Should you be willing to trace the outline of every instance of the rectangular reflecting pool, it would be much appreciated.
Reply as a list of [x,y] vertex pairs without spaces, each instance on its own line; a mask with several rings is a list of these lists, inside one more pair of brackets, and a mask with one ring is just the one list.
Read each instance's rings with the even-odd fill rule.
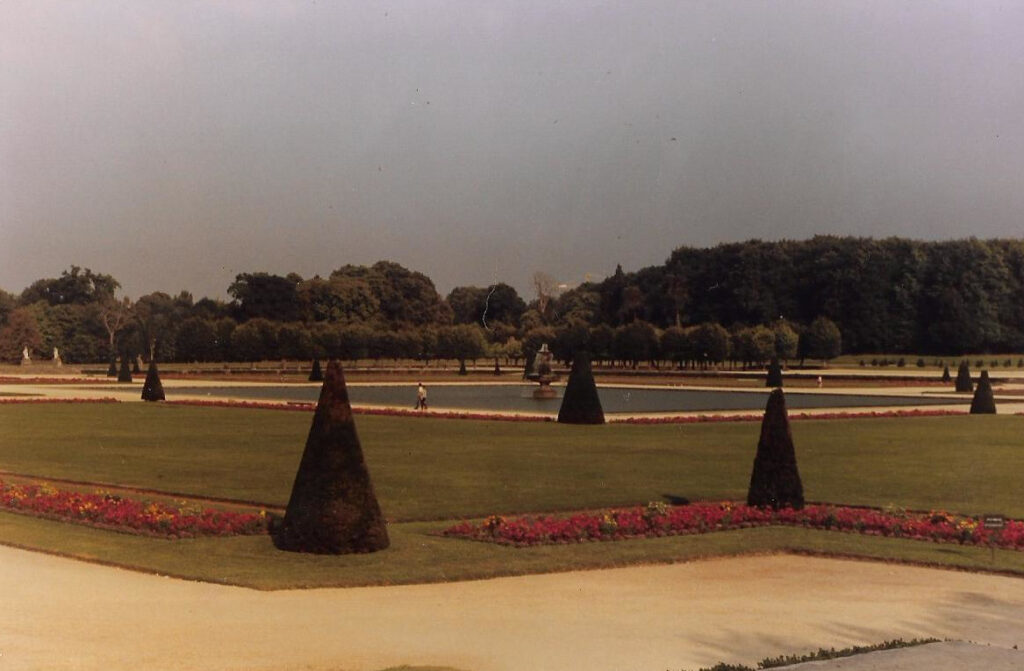
[[[770,390],[756,391],[713,391],[673,388],[633,388],[608,386],[597,389],[605,413],[640,413],[741,410],[763,410]],[[428,386],[429,407],[469,410],[558,413],[563,387],[556,387],[559,398],[542,400],[534,399],[531,395],[538,385],[438,385]],[[316,402],[320,387],[309,385],[270,385],[266,386],[180,387],[164,386],[168,401],[184,395],[251,400]],[[893,406],[949,405],[958,403],[969,404],[969,399],[950,399],[923,397],[809,393],[792,392],[786,395],[787,407],[793,409]],[[416,396],[416,385],[348,385],[350,399],[355,404],[390,406],[414,408]]]

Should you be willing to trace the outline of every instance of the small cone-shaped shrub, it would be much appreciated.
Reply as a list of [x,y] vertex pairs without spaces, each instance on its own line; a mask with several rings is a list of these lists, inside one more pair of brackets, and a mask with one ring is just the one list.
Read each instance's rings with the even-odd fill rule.
[[324,383],[284,517],[274,537],[275,546],[283,550],[324,554],[345,554],[371,552],[388,548],[389,540],[385,524],[364,459],[351,408],[341,364],[333,360],[328,364]]
[[495,361],[494,370],[494,375],[499,377],[502,373],[499,363],[498,359],[496,357]]
[[969,392],[973,390],[973,384],[970,375],[969,366],[966,360],[960,362],[955,383],[955,390],[958,392]]
[[458,375],[463,376],[469,375],[467,370],[466,364],[464,359],[460,359],[460,364],[458,372]]
[[974,393],[970,409],[970,414],[996,414],[996,408],[994,400],[993,392],[987,370],[983,370]]
[[577,352],[574,356],[573,364],[564,393],[557,420],[559,423],[580,424],[605,424],[605,418],[592,373],[590,357],[586,352]]
[[941,379],[942,382],[947,383],[952,380],[949,369],[948,365],[945,365],[943,371]]
[[121,359],[121,363],[118,375],[117,382],[132,382],[132,377],[127,355],[123,355]]
[[766,382],[766,387],[775,388],[783,387],[782,371],[781,366],[777,357],[772,357],[768,368]]
[[313,362],[311,371],[307,381],[316,382],[322,382],[324,378],[320,362],[318,358],[313,360]]
[[777,388],[769,396],[762,424],[761,431],[749,487],[747,502],[749,506],[779,508],[788,507],[798,509],[804,506],[803,488],[796,462],[795,451],[790,430],[783,391]]
[[165,400],[165,396],[164,392],[155,361],[151,361],[149,366],[144,384],[141,398],[145,401],[161,401]]

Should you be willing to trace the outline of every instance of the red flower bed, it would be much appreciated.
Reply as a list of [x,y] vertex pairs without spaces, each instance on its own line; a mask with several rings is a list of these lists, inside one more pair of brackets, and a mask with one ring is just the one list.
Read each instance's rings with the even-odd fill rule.
[[8,397],[0,397],[0,404],[35,404],[58,403],[71,403],[75,404],[88,403],[120,403],[117,399],[108,397],[98,398],[74,398],[68,399],[58,398]]
[[[798,412],[792,412],[788,415],[790,420],[814,419],[818,420],[874,418],[951,416],[968,414],[967,411],[938,409],[934,410],[908,409],[903,410],[861,411],[856,412],[840,411],[818,413]],[[611,423],[640,424],[677,424],[715,422],[761,421],[764,413],[741,415],[697,415],[654,417],[634,417],[608,420]]]
[[201,536],[224,536],[261,534],[267,531],[266,513],[242,513],[206,509],[183,502],[178,506],[157,502],[137,500],[103,492],[87,493],[57,489],[48,484],[17,484],[0,481],[0,509],[20,513],[131,533],[172,538],[183,538]]
[[509,519],[499,516],[491,516],[479,524],[465,522],[445,530],[444,535],[522,547],[526,546],[690,534],[759,526],[784,525],[963,544],[992,544],[1001,548],[1024,550],[1024,522],[1009,520],[1002,531],[986,530],[976,519],[939,512],[922,513],[888,512],[867,508],[821,505],[809,505],[800,510],[786,509],[775,511],[726,502],[722,503],[702,503],[673,507],[654,502],[644,507],[577,513],[567,516],[527,516]]

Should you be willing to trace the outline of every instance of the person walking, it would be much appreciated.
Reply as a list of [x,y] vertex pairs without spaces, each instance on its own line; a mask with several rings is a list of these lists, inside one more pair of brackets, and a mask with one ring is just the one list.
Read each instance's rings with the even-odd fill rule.
[[420,381],[417,388],[417,397],[415,409],[420,410],[427,410],[427,392],[425,387]]

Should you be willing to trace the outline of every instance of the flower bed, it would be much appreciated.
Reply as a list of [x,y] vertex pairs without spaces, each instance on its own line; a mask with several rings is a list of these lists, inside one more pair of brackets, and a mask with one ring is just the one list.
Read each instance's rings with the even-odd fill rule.
[[[815,420],[909,417],[931,417],[965,415],[968,411],[956,410],[933,410],[907,409],[903,410],[862,411],[853,412],[840,411],[816,413],[802,412],[790,412],[787,417],[791,420],[817,419]],[[633,417],[609,420],[610,423],[639,424],[684,424],[688,423],[762,421],[763,413],[739,415],[686,415],[655,417]]]
[[95,398],[57,398],[35,397],[4,397],[0,399],[0,404],[36,404],[59,403],[70,403],[74,404],[91,403],[119,403],[120,401],[114,398],[109,397]]
[[643,507],[592,512],[581,512],[566,516],[526,516],[508,519],[494,515],[478,524],[465,522],[442,531],[443,535],[522,547],[528,546],[692,534],[759,526],[783,525],[962,544],[992,544],[998,547],[1024,551],[1024,522],[1009,520],[1002,531],[987,530],[974,518],[939,512],[922,513],[888,512],[875,509],[814,504],[797,511],[789,508],[777,511],[730,503],[699,503],[675,507],[655,502]]
[[101,491],[89,493],[58,489],[49,484],[17,484],[0,480],[0,510],[26,514],[129,533],[170,538],[184,538],[200,536],[225,536],[261,534],[267,531],[267,512],[245,513],[206,509],[183,502],[176,506],[165,503],[132,499]]

